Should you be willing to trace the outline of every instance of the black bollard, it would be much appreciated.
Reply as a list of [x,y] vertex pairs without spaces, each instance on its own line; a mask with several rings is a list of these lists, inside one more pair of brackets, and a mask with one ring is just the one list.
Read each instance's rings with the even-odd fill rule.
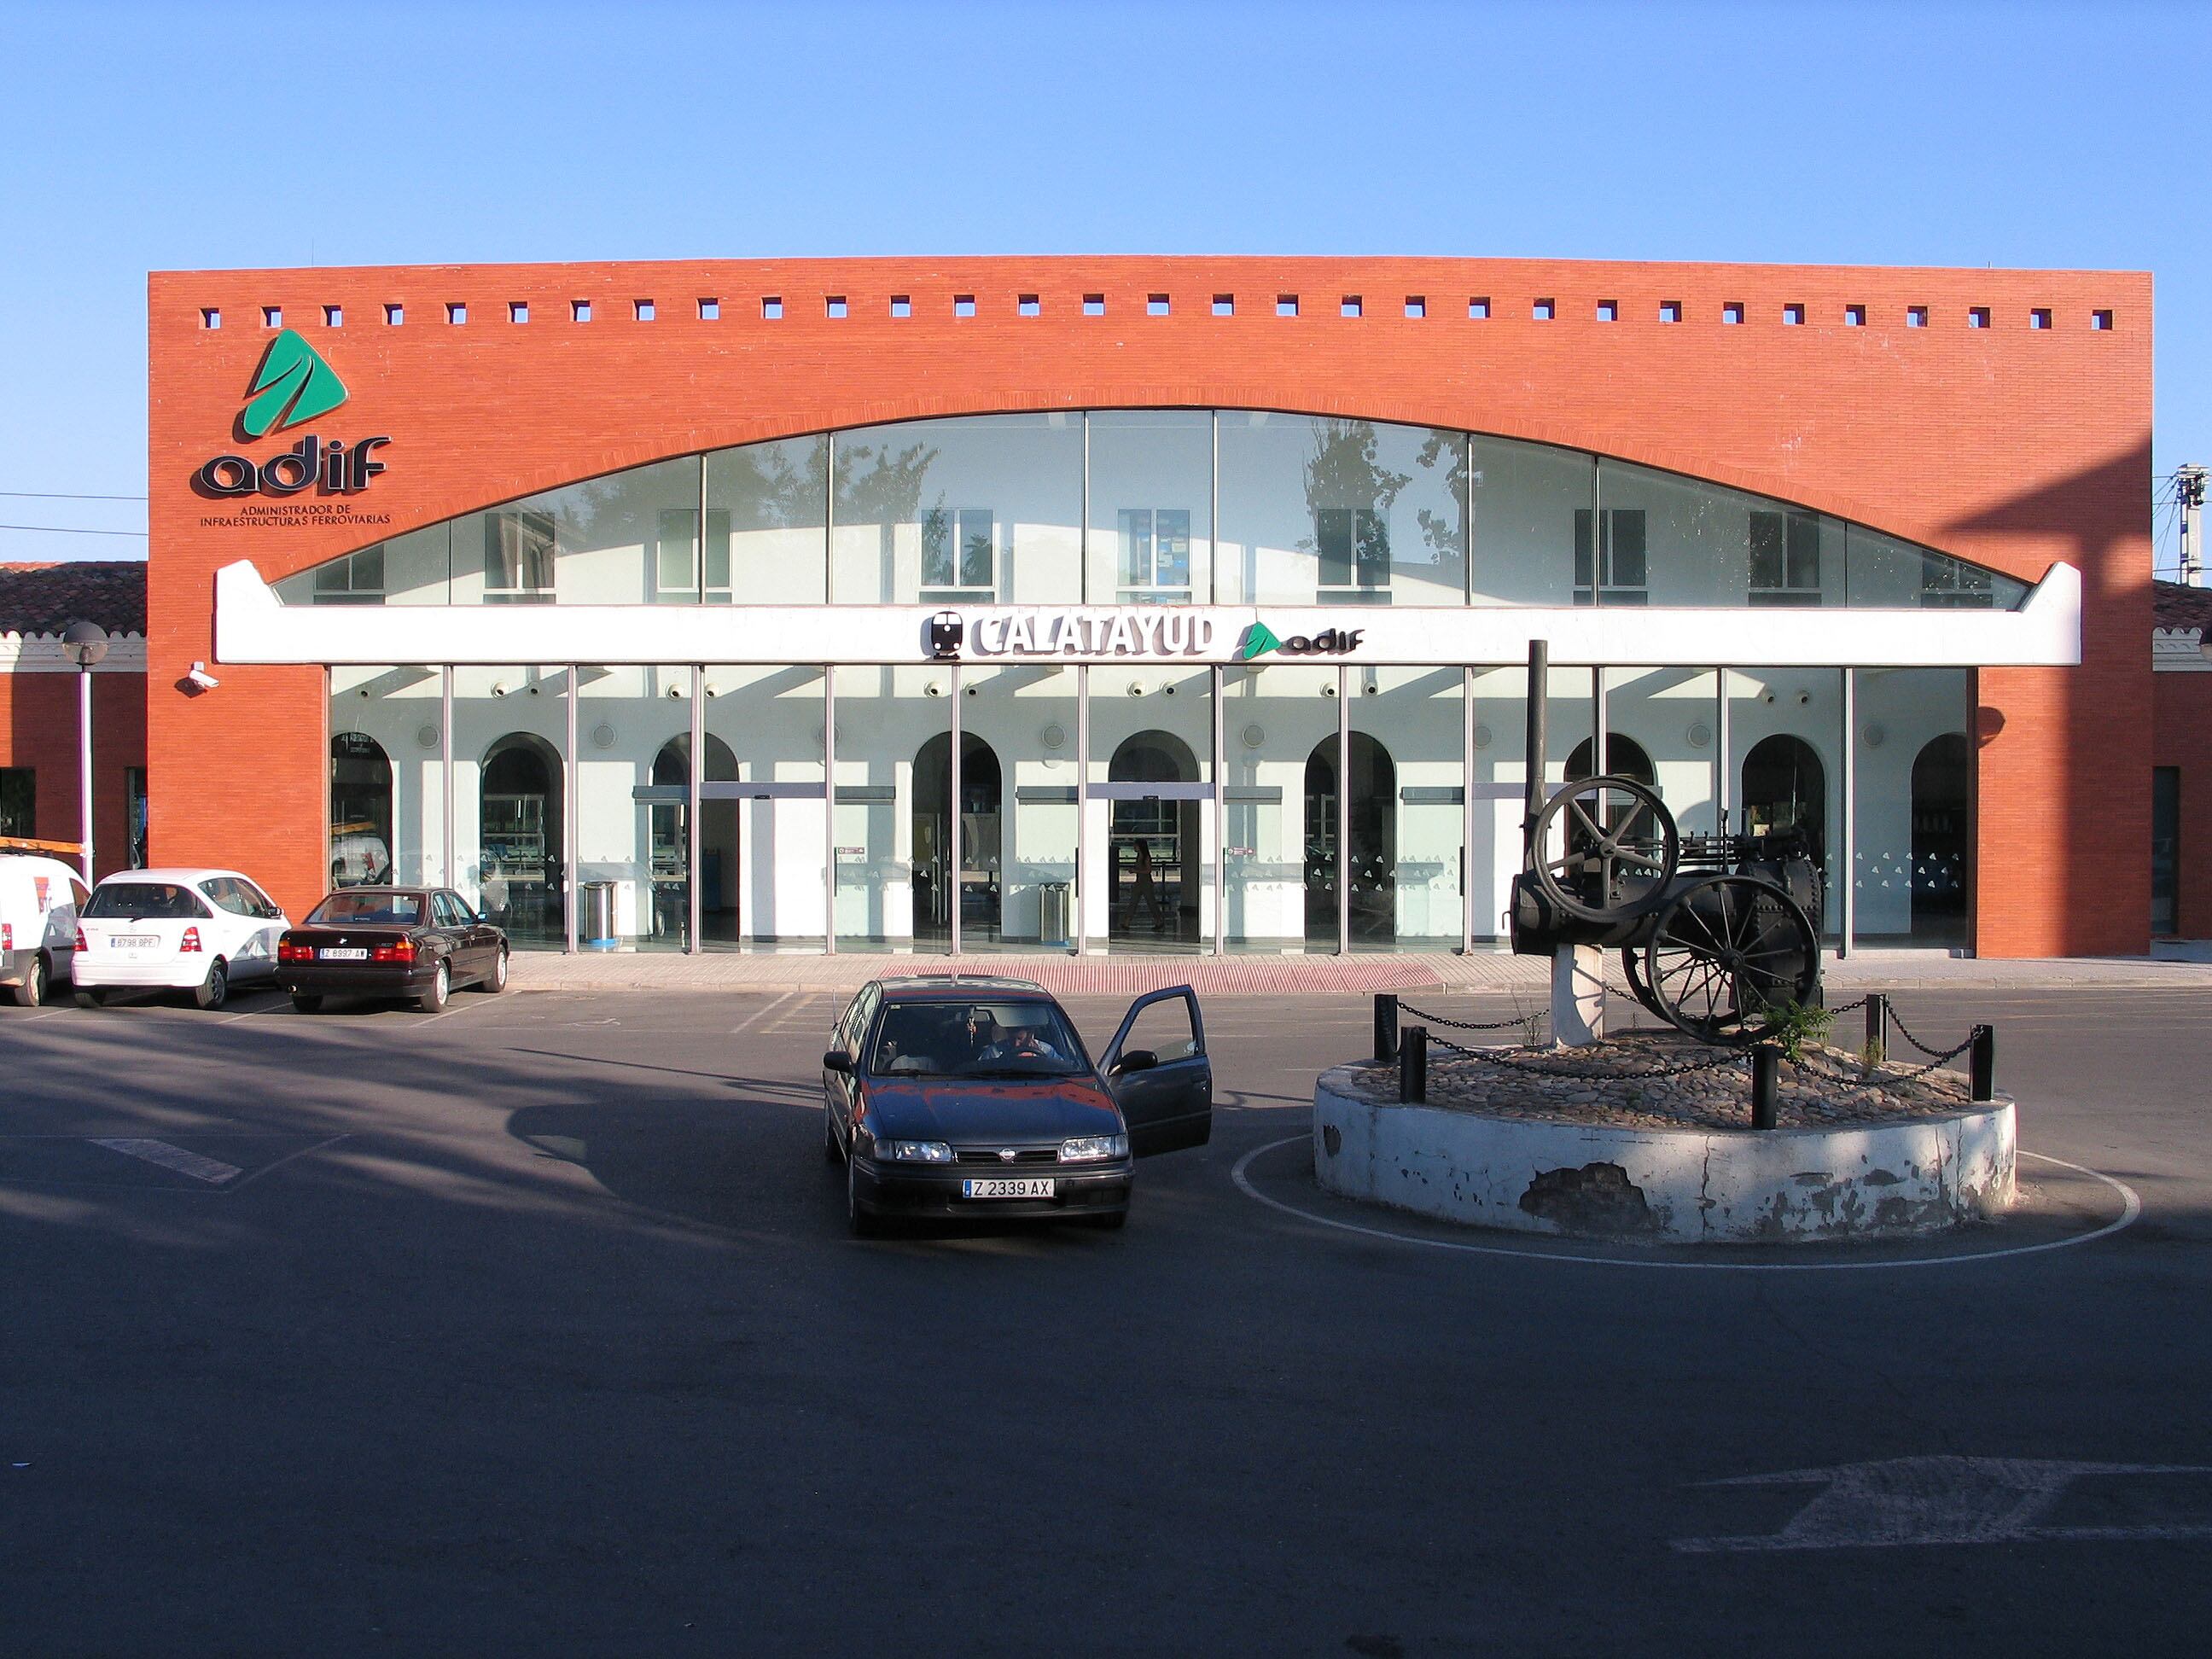
[[1994,1099],[1994,1028],[1984,1024],[1975,1028],[1969,1053],[1970,1101],[1987,1103]]
[[1394,1062],[1398,1056],[1400,1011],[1398,1000],[1395,994],[1377,993],[1374,999],[1374,1063],[1383,1065]]
[[1778,1077],[1778,1050],[1771,1044],[1760,1044],[1752,1050],[1752,1127],[1760,1130],[1771,1130],[1777,1127],[1777,1103]]
[[1399,1054],[1400,1081],[1399,1093],[1401,1103],[1425,1103],[1427,1066],[1426,1063],[1427,1029],[1419,1024],[1403,1028]]
[[1885,994],[1873,993],[1867,996],[1865,1008],[1865,1045],[1863,1052],[1869,1060],[1886,1054],[1886,1025],[1888,1012],[1888,1000]]

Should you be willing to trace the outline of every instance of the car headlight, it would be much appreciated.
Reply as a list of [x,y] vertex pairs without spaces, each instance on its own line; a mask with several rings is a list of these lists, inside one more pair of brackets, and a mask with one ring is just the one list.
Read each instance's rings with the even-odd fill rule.
[[1126,1134],[1109,1135],[1073,1138],[1062,1140],[1058,1152],[1058,1162],[1064,1164],[1111,1160],[1128,1156],[1128,1141]]
[[951,1149],[946,1143],[930,1141],[878,1139],[874,1144],[874,1156],[878,1160],[936,1164],[947,1164],[954,1161]]

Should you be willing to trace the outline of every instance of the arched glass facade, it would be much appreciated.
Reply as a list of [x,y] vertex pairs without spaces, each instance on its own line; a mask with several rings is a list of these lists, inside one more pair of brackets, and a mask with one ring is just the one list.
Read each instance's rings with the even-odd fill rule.
[[1336,417],[1244,410],[1115,410],[957,417],[854,428],[678,458],[581,482],[411,532],[278,581],[286,605],[1124,605],[1759,606],[2017,609],[2028,590],[2021,581],[1858,525],[1744,491],[1577,450],[1468,433]]

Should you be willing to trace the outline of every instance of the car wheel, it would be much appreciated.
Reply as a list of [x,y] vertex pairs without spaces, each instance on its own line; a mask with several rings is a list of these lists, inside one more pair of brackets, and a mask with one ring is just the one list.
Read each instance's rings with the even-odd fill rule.
[[14,1000],[18,1006],[28,1008],[40,1007],[44,1000],[47,981],[47,966],[43,955],[33,955],[29,962],[21,981],[13,988]]
[[846,1159],[848,1179],[848,1230],[854,1237],[868,1237],[877,1236],[882,1230],[881,1221],[877,1216],[862,1207],[858,1197],[857,1161],[848,1153]]
[[325,999],[321,994],[295,994],[289,999],[296,1012],[302,1014],[315,1014],[323,1008]]
[[1088,1216],[1082,1218],[1082,1224],[1096,1230],[1107,1231],[1118,1231],[1124,1227],[1127,1219],[1127,1211],[1124,1210]]
[[508,977],[508,948],[503,945],[499,947],[491,971],[474,987],[477,990],[489,994],[498,994],[506,988]]
[[89,1010],[104,1007],[106,999],[106,992],[101,988],[81,988],[74,991],[74,1000],[78,1007]]
[[426,1013],[437,1013],[445,1008],[448,1001],[451,987],[450,964],[442,958],[437,964],[431,985],[418,999],[420,1007]]
[[222,1006],[227,998],[228,975],[226,963],[218,957],[210,963],[207,977],[193,992],[194,1000],[199,1009],[213,1011]]

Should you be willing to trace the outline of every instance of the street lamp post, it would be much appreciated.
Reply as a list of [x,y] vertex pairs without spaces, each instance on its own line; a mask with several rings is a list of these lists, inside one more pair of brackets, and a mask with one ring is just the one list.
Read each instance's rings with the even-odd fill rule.
[[95,623],[82,620],[70,623],[62,634],[63,645],[80,669],[80,808],[82,873],[88,888],[94,884],[94,805],[91,669],[106,657],[109,647],[106,630]]

